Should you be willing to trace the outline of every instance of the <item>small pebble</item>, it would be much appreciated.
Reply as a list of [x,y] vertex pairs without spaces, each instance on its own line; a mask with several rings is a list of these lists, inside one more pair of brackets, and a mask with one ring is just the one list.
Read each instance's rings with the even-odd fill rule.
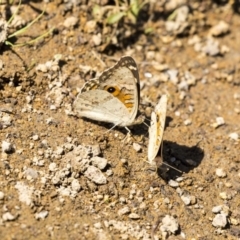
[[91,152],[93,157],[96,156],[100,155],[101,154],[101,150],[99,145],[92,145],[91,148]]
[[130,213],[130,211],[129,207],[125,206],[127,207],[121,208],[123,209],[118,210],[118,215],[120,216]]
[[92,181],[96,183],[97,184],[105,184],[107,183],[107,179],[106,178],[101,171],[97,168],[93,166],[88,166],[87,170],[84,173],[84,175]]
[[226,172],[221,168],[217,168],[219,169],[216,169],[216,175],[221,178],[223,178],[227,176]]
[[124,197],[120,197],[119,200],[120,203],[126,203],[126,198]]
[[183,195],[182,194],[181,199],[184,203],[186,205],[190,205],[191,203],[191,196],[187,195]]
[[162,220],[162,224],[160,228],[161,232],[170,232],[174,234],[178,231],[179,227],[179,225],[176,219],[169,215],[166,215]]
[[40,219],[44,219],[48,216],[49,212],[45,210],[46,211],[42,211],[40,212],[35,214],[35,217],[38,221]]
[[228,33],[230,28],[229,25],[230,24],[228,24],[224,21],[221,20],[218,24],[214,26],[209,30],[209,34],[215,37]]
[[98,223],[94,223],[93,226],[97,229],[101,229],[102,227],[101,222],[96,222]]
[[136,152],[140,152],[142,149],[141,145],[137,143],[133,143],[133,147]]
[[212,208],[212,212],[216,214],[217,213],[221,212],[222,208],[222,207],[223,206],[220,205],[216,206]]
[[2,220],[5,221],[12,221],[16,219],[16,216],[14,216],[9,212],[7,212],[2,215]]
[[49,167],[49,170],[53,172],[57,170],[58,168],[57,169],[57,164],[53,162],[51,164],[50,162],[48,169]]
[[192,124],[192,120],[191,119],[187,119],[184,121],[184,125],[187,126]]
[[217,117],[216,120],[216,122],[212,124],[212,127],[216,128],[225,124],[225,122],[223,118],[224,117]]
[[0,192],[0,200],[3,200],[5,195],[4,194],[1,190]]
[[227,200],[225,199],[229,199],[229,197],[226,192],[222,192],[218,195],[222,198],[221,199]]
[[236,226],[240,224],[240,219],[232,218],[231,216],[230,221],[231,224]]
[[99,46],[101,44],[102,40],[102,35],[103,34],[99,33],[92,36],[92,41],[94,45],[95,46]]
[[141,218],[140,217],[139,215],[135,213],[131,213],[130,215],[129,213],[129,218],[136,220]]
[[236,141],[240,140],[239,139],[239,137],[238,133],[234,132],[235,133],[231,133],[227,136],[230,136],[228,137]]
[[144,72],[144,77],[148,78],[152,78],[152,73],[148,72]]
[[27,168],[24,172],[27,177],[27,179],[37,179],[38,177],[38,173],[35,169],[31,168]]
[[14,148],[12,143],[6,141],[2,141],[2,152],[4,152],[8,154],[13,152]]
[[169,186],[174,187],[172,188],[177,188],[179,185],[179,183],[173,180],[169,180],[169,183],[168,181]]
[[108,169],[105,173],[107,177],[108,175],[108,177],[113,175],[113,173],[112,169]]
[[35,141],[39,140],[39,136],[38,135],[34,135],[33,134],[32,139]]
[[59,145],[55,151],[55,154],[59,155],[63,155],[64,153],[64,148],[60,146]]
[[76,26],[79,20],[77,17],[71,16],[67,18],[66,18],[63,24],[66,28],[68,28]]
[[227,223],[228,223],[227,218],[228,217],[224,214],[217,214],[214,218],[212,222],[212,225],[215,227],[222,228],[226,227]]
[[229,188],[231,188],[233,186],[232,183],[228,182],[225,182],[225,186]]
[[78,180],[77,179],[73,179],[72,184],[71,182],[71,187],[73,191],[79,192],[81,188],[81,186]]
[[108,163],[106,159],[101,157],[95,156],[96,157],[92,157],[91,160],[91,161],[93,165],[94,166],[100,169],[101,170],[105,169],[106,165],[107,167],[107,163]]

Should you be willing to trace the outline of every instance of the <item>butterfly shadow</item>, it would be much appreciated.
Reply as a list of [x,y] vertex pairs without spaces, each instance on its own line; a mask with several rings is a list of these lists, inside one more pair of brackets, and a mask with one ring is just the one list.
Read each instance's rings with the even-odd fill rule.
[[[165,180],[175,179],[183,174],[183,173],[187,173],[195,168],[199,166],[204,157],[204,151],[197,144],[191,147],[183,145],[180,145],[174,142],[167,141],[163,141],[163,163],[161,164],[157,162],[158,168],[158,172],[157,170],[158,175],[164,179]],[[156,162],[159,158],[157,157]]]
[[[109,123],[98,121],[93,120],[83,117],[81,118],[85,120],[84,121],[97,125],[100,127],[102,127],[106,128],[106,131],[102,134],[107,134],[113,130],[116,131],[120,132],[124,135],[126,135],[129,133],[127,129],[124,128],[126,127],[119,126],[115,126],[111,123]],[[130,129],[130,134],[134,139],[134,136],[137,136],[146,135],[148,130],[146,130],[146,126],[144,123],[140,123],[140,124],[129,126],[128,127],[129,131]]]

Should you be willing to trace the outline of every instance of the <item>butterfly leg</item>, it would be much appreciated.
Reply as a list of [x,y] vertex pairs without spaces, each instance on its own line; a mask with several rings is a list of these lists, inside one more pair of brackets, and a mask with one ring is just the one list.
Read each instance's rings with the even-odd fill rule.
[[109,132],[115,128],[118,124],[115,124],[114,126],[107,130],[104,134],[108,133]]
[[129,142],[131,138],[132,137],[133,137],[131,132],[129,128],[125,127],[126,131],[127,129],[127,133],[126,136],[120,141],[124,142],[126,141]]

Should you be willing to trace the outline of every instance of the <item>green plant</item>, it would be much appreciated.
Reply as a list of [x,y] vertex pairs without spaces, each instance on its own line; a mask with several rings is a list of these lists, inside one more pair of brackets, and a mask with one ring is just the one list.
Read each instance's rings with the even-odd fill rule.
[[149,1],[145,0],[146,1],[140,0],[130,0],[129,4],[127,0],[115,0],[115,6],[107,5],[103,7],[101,7],[97,5],[94,6],[93,11],[93,15],[99,19],[105,14],[107,13],[107,16],[106,23],[111,25],[119,22],[121,19],[126,18],[132,22],[132,23],[136,23],[139,13],[142,8]]
[[21,0],[20,0],[16,10],[9,20],[5,23],[4,27],[2,27],[1,31],[6,31],[6,39],[4,40],[4,44],[13,47],[17,47],[22,46],[33,43],[44,37],[52,32],[54,28],[53,28],[30,41],[22,43],[17,44],[13,44],[10,40],[12,38],[24,33],[25,32],[36,22],[43,16],[44,12],[44,11],[36,18],[24,27],[20,29],[9,35],[8,34],[8,28],[11,23],[17,14],[19,9],[21,5]]

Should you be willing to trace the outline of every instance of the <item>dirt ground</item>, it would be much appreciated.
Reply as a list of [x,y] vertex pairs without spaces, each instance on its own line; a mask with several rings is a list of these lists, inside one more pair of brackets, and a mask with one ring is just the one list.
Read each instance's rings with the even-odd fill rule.
[[[22,34],[6,40],[1,47],[0,66],[0,124],[1,150],[0,173],[0,239],[202,239],[240,239],[240,50],[240,20],[238,1],[149,1],[137,11],[133,6],[128,6],[127,1],[59,1],[24,1],[9,28],[8,35],[21,28],[34,19],[45,9],[43,16]],[[138,66],[141,90],[140,113],[146,117],[146,124],[131,126],[132,137],[124,140],[128,132],[123,128],[115,128],[108,132],[113,125],[79,118],[74,114],[72,104],[84,82],[96,76],[125,55],[133,56]],[[163,161],[174,168],[152,169],[147,160],[148,126],[151,113],[158,100],[164,93],[169,95],[163,146]],[[94,165],[75,164],[80,153],[88,152],[87,158],[98,157],[106,166],[95,171],[107,181],[100,184],[86,174],[86,168]],[[27,42],[53,28],[53,32],[32,44],[13,48],[6,45],[7,40],[15,44]],[[17,1],[14,6],[1,4],[2,17],[10,18],[17,6]],[[161,157],[157,156],[158,165],[161,166]]]

